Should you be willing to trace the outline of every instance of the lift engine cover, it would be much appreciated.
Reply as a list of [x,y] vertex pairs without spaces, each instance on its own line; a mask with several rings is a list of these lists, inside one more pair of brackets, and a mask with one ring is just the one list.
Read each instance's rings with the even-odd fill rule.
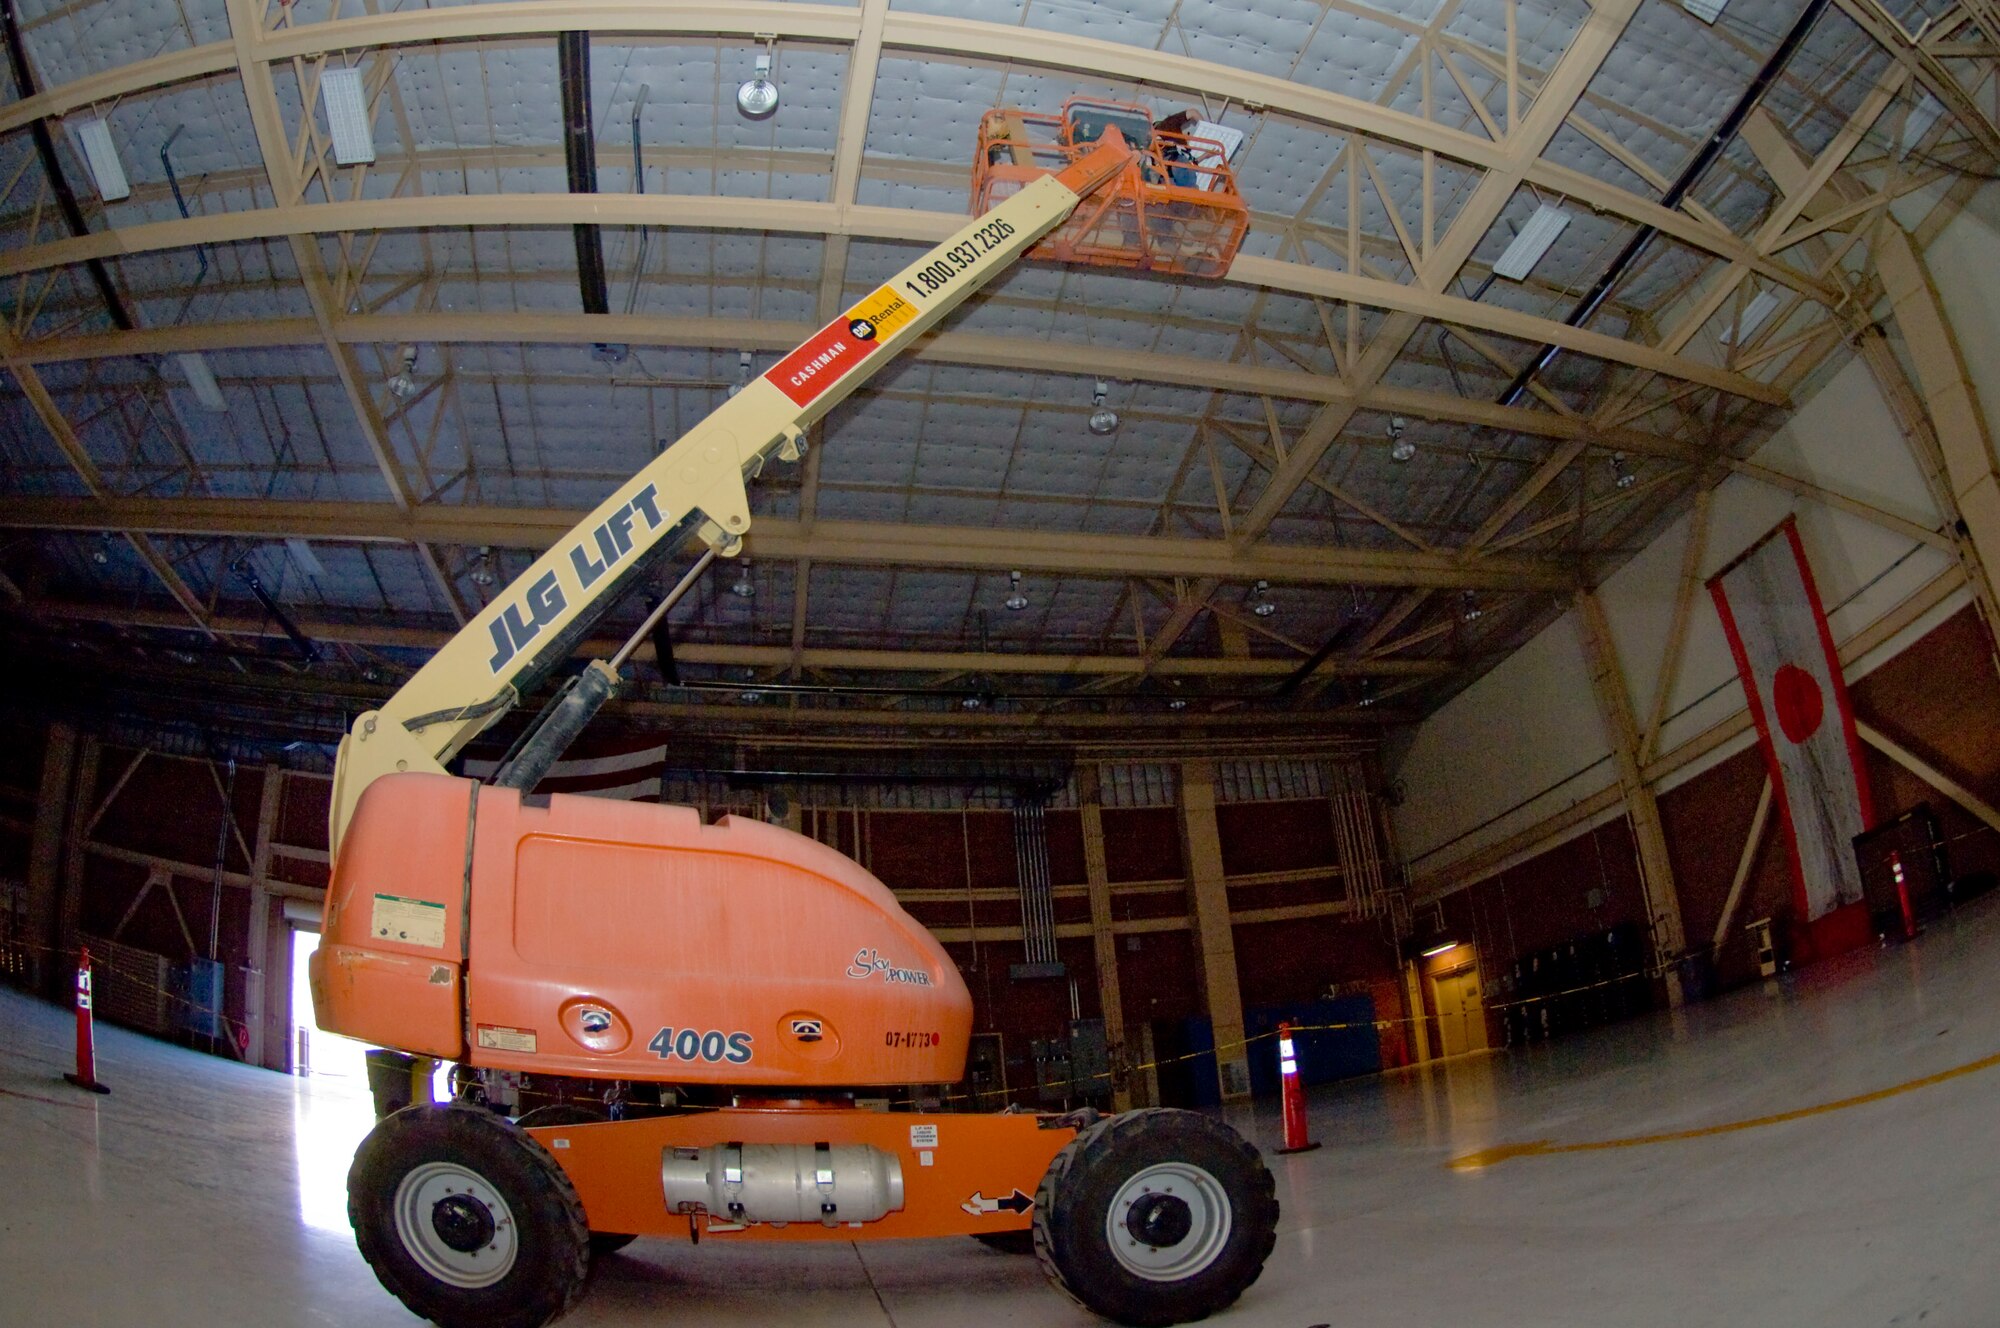
[[[489,1068],[661,1082],[814,1086],[954,1082],[961,1077],[971,1022],[971,1000],[949,956],[876,878],[834,850],[785,829],[731,816],[706,826],[692,808],[554,795],[546,808],[524,804],[519,793],[433,774],[384,776],[366,789],[343,844],[328,897],[328,935],[355,964],[382,954],[416,971],[428,962],[447,972],[456,998],[463,936],[465,1060]],[[368,988],[352,987],[349,999],[320,1003],[320,1026],[339,1032],[393,1027],[396,1012],[375,1010]],[[408,852],[410,844],[439,844],[449,838],[470,856],[448,866]],[[372,908],[401,934],[377,936],[360,924]]]

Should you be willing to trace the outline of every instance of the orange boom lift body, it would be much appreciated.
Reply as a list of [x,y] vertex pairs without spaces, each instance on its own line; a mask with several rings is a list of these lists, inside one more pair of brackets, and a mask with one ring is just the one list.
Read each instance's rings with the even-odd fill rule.
[[[581,1292],[588,1259],[638,1236],[774,1242],[1034,1233],[1053,1277],[1083,1303],[1133,1323],[1172,1323],[1227,1305],[1261,1268],[1277,1210],[1256,1152],[1221,1125],[1182,1112],[1140,1112],[1107,1119],[859,1110],[866,1090],[960,1081],[971,1035],[972,1001],[947,953],[874,877],[846,857],[791,831],[731,816],[707,826],[692,808],[525,794],[618,685],[624,659],[713,557],[739,554],[751,519],[744,485],[771,460],[798,460],[809,426],[973,292],[1068,222],[1082,199],[1142,191],[1164,144],[1128,145],[1114,120],[1065,145],[1052,164],[994,180],[992,208],[827,325],[664,451],[538,559],[382,706],[357,718],[336,763],[330,832],[334,864],[311,982],[319,1026],[407,1054],[458,1062],[462,1081],[512,1073],[664,1086],[661,1109],[614,1121],[562,1106],[507,1121],[476,1090],[450,1106],[413,1105],[385,1114],[358,1153],[348,1184],[358,1245],[386,1286],[416,1312],[452,1328],[533,1328],[563,1314]],[[444,764],[569,655],[585,631],[657,556],[700,545],[707,550],[623,650],[564,685],[487,786],[448,774]],[[1198,255],[1185,236],[1155,250],[1158,271],[1216,262],[1215,233],[1202,230]],[[1143,223],[1115,258],[1063,240],[1065,255],[1122,266],[1171,228]]]

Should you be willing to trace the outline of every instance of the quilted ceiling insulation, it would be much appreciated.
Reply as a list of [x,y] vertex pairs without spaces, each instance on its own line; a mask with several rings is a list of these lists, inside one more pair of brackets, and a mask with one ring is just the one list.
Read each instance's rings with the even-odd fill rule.
[[[773,466],[751,487],[759,529],[669,617],[672,662],[641,652],[633,698],[706,723],[1040,725],[1363,724],[1421,716],[1509,652],[1716,482],[1830,369],[1874,297],[1866,233],[1893,201],[1991,168],[1980,127],[1931,94],[1940,68],[1990,108],[1990,56],[1910,58],[1926,42],[1978,50],[1977,7],[1897,0],[1732,0],[1711,20],[1670,0],[862,0],[857,4],[380,4],[375,0],[11,0],[33,97],[8,66],[0,115],[0,512],[8,650],[161,694],[262,696],[263,714],[350,713],[390,689],[601,496],[832,314],[960,224],[980,116],[1003,105],[1050,113],[1075,94],[1188,110],[1243,135],[1232,164],[1254,224],[1229,275],[1211,283],[1025,262],[830,417],[803,464]],[[584,32],[597,199],[571,192],[558,33]],[[376,160],[337,165],[319,86],[342,68],[361,71]],[[1491,267],[1542,206],[1569,222],[1524,281]],[[614,217],[599,229],[609,313],[585,315],[573,224]],[[101,118],[131,192],[105,202],[81,133]],[[736,102],[766,52],[781,104],[754,120]],[[642,592],[609,613],[591,648],[615,647],[649,606]],[[1098,379],[1121,422],[1108,436],[1087,428]],[[413,352],[407,396],[389,386]]]

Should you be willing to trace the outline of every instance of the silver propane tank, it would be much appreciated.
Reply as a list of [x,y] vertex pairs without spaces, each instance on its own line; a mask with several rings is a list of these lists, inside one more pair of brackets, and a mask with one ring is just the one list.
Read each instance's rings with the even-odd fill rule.
[[811,1144],[727,1144],[702,1148],[670,1147],[663,1149],[661,1169],[665,1205],[670,1213],[687,1214],[704,1211],[719,1219],[747,1222],[819,1221],[828,1226],[877,1220],[904,1207],[904,1181],[899,1158],[869,1145],[819,1143]]

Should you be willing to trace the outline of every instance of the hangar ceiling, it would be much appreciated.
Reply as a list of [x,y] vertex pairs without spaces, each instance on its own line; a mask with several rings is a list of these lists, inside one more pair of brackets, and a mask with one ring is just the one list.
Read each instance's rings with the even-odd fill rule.
[[[745,561],[719,568],[670,620],[679,688],[642,669],[653,704],[718,723],[1347,723],[1424,714],[1522,642],[1753,450],[1869,316],[1868,230],[1895,199],[1991,173],[1997,145],[1987,0],[1730,0],[1713,23],[1668,0],[1283,0],[1251,6],[1190,0],[860,0],[859,4],[484,2],[385,9],[373,0],[19,0],[16,26],[34,95],[9,73],[0,116],[0,481],[7,646],[19,658],[354,708],[395,683],[604,493],[833,313],[962,223],[978,117],[997,105],[1052,112],[1072,93],[1192,110],[1245,136],[1234,162],[1254,225],[1225,280],[1192,282],[1025,263],[830,417],[804,462],[765,473]],[[582,194],[567,170],[560,33],[582,33],[596,184]],[[319,88],[338,69],[360,70],[376,161],[336,165]],[[1570,221],[1525,281],[1495,277],[1492,264],[1544,204]],[[76,132],[101,116],[132,192],[103,203]],[[608,313],[586,313],[573,226],[599,227]],[[781,106],[754,121],[734,101],[768,52]],[[1096,379],[1122,422],[1108,437],[1087,429]],[[47,123],[63,181],[46,172],[30,128]],[[611,642],[644,614],[635,598],[600,633]],[[207,368],[221,395],[204,403],[188,375]]]

